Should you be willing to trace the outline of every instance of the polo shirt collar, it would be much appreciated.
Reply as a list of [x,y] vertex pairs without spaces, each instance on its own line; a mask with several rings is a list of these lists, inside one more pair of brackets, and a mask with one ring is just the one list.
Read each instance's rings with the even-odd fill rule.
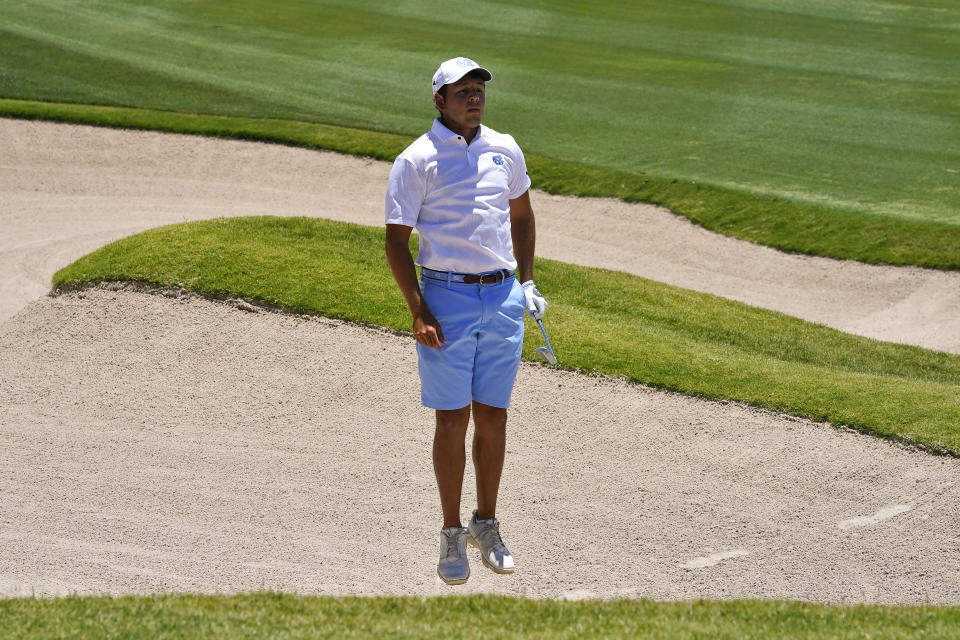
[[[457,140],[459,136],[442,124],[439,117],[436,117],[431,128],[431,132],[442,144],[446,144],[452,140]],[[477,134],[471,142],[471,144],[484,137],[485,131],[485,127],[481,123]]]

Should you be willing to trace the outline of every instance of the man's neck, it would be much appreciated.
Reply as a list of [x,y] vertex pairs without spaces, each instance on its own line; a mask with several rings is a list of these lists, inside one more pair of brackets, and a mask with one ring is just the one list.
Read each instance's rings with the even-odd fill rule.
[[468,145],[475,138],[478,133],[480,128],[479,126],[469,129],[465,129],[447,121],[445,119],[441,113],[440,118],[440,122],[448,129],[454,133],[464,138],[464,139]]

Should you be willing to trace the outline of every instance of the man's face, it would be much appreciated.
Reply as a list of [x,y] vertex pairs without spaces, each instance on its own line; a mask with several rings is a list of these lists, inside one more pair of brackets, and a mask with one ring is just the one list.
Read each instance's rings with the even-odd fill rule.
[[463,130],[474,129],[480,125],[485,107],[485,83],[483,79],[467,76],[452,84],[446,85],[446,96],[435,94],[435,104],[444,116],[445,122],[455,125]]

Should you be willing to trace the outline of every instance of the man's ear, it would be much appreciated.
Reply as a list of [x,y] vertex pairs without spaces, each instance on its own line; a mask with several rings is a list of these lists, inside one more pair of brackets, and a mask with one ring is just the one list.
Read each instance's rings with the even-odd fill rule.
[[434,97],[434,102],[435,106],[441,113],[445,105],[444,97],[440,93],[435,93],[433,97]]

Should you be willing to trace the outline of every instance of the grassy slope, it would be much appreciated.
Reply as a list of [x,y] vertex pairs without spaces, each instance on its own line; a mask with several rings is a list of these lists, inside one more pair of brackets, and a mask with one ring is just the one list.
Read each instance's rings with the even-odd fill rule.
[[[960,455],[960,356],[859,338],[762,309],[620,273],[542,260],[537,263],[537,282],[551,296],[550,337],[563,364],[706,397],[732,399],[897,438]],[[393,282],[383,254],[383,230],[315,219],[258,217],[204,221],[159,228],[112,243],[54,274],[54,284],[63,288],[101,280],[135,280],[163,286],[181,286],[213,296],[251,298],[284,308],[409,331],[409,316]],[[539,332],[529,331],[525,351],[528,357],[539,340]]]
[[[789,0],[777,2],[590,3],[588,13],[581,3],[471,3],[471,11],[498,18],[470,28],[446,2],[442,11],[430,3],[343,2],[311,3],[287,0],[267,6],[258,0],[179,3],[104,1],[96,4],[0,0],[5,19],[0,26],[0,97],[137,106],[182,111],[318,122],[412,136],[425,129],[430,111],[425,78],[440,59],[462,49],[462,32],[471,29],[470,53],[496,70],[488,122],[515,134],[528,152],[544,159],[561,159],[602,172],[582,179],[578,170],[552,172],[550,162],[536,168],[542,182],[556,189],[591,190],[661,202],[713,229],[789,249],[875,261],[910,262],[942,267],[960,241],[960,171],[953,106],[960,94],[956,8],[856,2],[840,9]],[[955,234],[945,250],[927,249],[927,258],[912,256],[943,234]],[[617,189],[625,180],[650,186]],[[915,248],[899,250],[902,237]]]
[[622,637],[738,639],[765,638],[845,639],[958,638],[960,608],[863,606],[847,607],[785,602],[755,601],[656,603],[648,601],[560,602],[489,596],[429,598],[322,598],[267,593],[230,596],[163,595],[144,598],[75,597],[53,600],[0,600],[0,636],[35,640],[72,637],[173,639],[212,638],[406,638],[496,637],[501,638],[598,638]]

